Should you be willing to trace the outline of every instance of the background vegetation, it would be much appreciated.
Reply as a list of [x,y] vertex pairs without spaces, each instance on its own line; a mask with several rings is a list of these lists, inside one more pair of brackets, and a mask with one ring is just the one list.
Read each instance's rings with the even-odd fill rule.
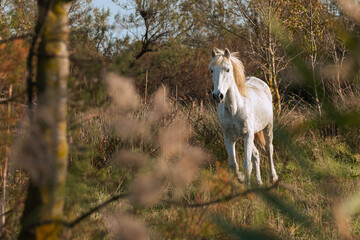
[[[93,8],[90,0],[72,1],[68,10],[70,33],[68,44],[70,64],[67,95],[68,101],[67,136],[69,147],[64,213],[60,222],[64,227],[60,239],[358,239],[360,234],[360,199],[359,195],[360,157],[360,77],[359,73],[360,55],[359,2],[354,0],[340,1],[300,0],[199,1],[145,0],[114,1],[122,11],[112,20],[109,10]],[[30,176],[41,179],[40,172],[50,171],[42,161],[43,148],[36,137],[22,138],[37,127],[28,122],[28,96],[26,80],[28,73],[35,76],[37,69],[35,62],[26,62],[34,38],[38,13],[37,1],[1,0],[0,5],[0,147],[1,171],[1,239],[15,239],[21,230],[20,220],[23,212]],[[268,164],[265,154],[261,152],[261,169],[265,187],[246,190],[227,169],[228,164],[215,104],[211,100],[212,83],[208,66],[212,47],[226,48],[238,52],[248,75],[259,77],[268,83],[272,91],[275,115],[275,163],[280,179],[274,186],[269,184]],[[241,141],[237,145],[238,159],[244,158]],[[127,35],[115,34],[117,28],[129,30]],[[39,103],[38,90],[31,102],[36,107]],[[33,77],[35,89],[41,88],[41,84]]]

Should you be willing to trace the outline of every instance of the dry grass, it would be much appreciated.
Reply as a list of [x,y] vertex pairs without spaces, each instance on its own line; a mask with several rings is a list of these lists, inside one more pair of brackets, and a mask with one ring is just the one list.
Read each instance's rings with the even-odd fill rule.
[[[154,99],[149,105],[139,104],[127,111],[105,110],[95,119],[85,121],[81,127],[82,131],[81,137],[73,139],[76,144],[83,142],[93,143],[94,152],[103,151],[104,164],[101,169],[91,170],[98,177],[104,174],[104,181],[114,182],[114,176],[120,178],[117,192],[131,192],[130,198],[108,209],[117,209],[121,214],[108,220],[107,227],[103,223],[103,218],[93,218],[88,221],[90,225],[97,226],[105,236],[109,236],[106,229],[111,229],[111,237],[124,236],[116,230],[118,223],[129,218],[122,218],[122,214],[129,214],[145,221],[140,232],[153,239],[230,239],[239,234],[262,234],[291,239],[335,239],[343,237],[353,238],[360,231],[358,218],[352,218],[348,224],[342,224],[343,214],[335,211],[337,204],[345,199],[355,191],[359,183],[357,176],[360,174],[356,167],[358,163],[357,157],[353,157],[352,146],[343,140],[344,132],[337,136],[325,135],[311,119],[316,119],[316,110],[301,102],[293,104],[291,108],[285,108],[276,121],[276,133],[278,138],[275,142],[276,164],[281,180],[279,187],[271,192],[277,201],[284,205],[278,205],[262,195],[252,194],[221,203],[199,208],[186,208],[184,204],[207,202],[241,192],[245,190],[227,170],[227,159],[215,108],[209,103],[202,107],[177,106],[170,104],[166,96],[166,91],[162,88],[154,95]],[[301,151],[303,166],[282,141],[281,132],[285,130],[291,132],[292,141]],[[101,187],[101,183],[91,188],[95,191],[110,196],[114,194],[114,187]],[[262,156],[261,166],[264,178],[268,175],[266,158]],[[301,222],[302,216],[313,223],[311,227]],[[238,144],[239,155],[242,155],[242,145]],[[290,206],[293,212],[288,214],[286,206]],[[90,182],[96,181],[90,173]],[[111,149],[110,153],[100,149]],[[120,131],[121,125],[128,126]],[[132,216],[129,225],[135,220]],[[168,201],[177,203],[168,205]],[[346,161],[351,156],[354,160]],[[117,101],[124,102],[120,97]],[[320,232],[313,228],[320,228]],[[88,234],[94,233],[93,229]],[[346,231],[352,232],[346,235]]]
[[[78,114],[70,124],[70,162],[65,211],[70,220],[117,194],[128,192],[129,197],[109,206],[103,211],[98,212],[64,235],[68,239],[165,239],[237,239],[237,236],[264,236],[289,239],[329,239],[356,238],[360,231],[360,221],[357,215],[350,217],[340,206],[358,188],[360,172],[358,166],[360,157],[356,152],[358,135],[343,129],[335,134],[325,134],[330,126],[326,124],[318,124],[319,120],[315,109],[303,102],[295,102],[284,108],[282,114],[276,119],[275,140],[275,164],[281,180],[279,186],[271,191],[272,201],[267,195],[257,194],[250,194],[212,205],[196,208],[186,208],[186,204],[203,203],[246,191],[228,171],[227,157],[215,108],[212,103],[185,105],[176,105],[168,99],[166,88],[160,88],[152,97],[149,104],[143,104],[131,84],[131,80],[113,75],[107,77],[108,85],[113,91],[109,94],[112,100],[108,107]],[[130,97],[126,94],[117,94],[118,83],[124,83],[136,97]],[[263,179],[268,176],[268,164],[262,152],[261,165]],[[38,143],[27,140],[25,135],[22,146],[27,146],[32,151],[38,149]],[[237,144],[238,159],[242,159],[243,147]],[[24,154],[42,160],[35,153],[26,152],[24,147]],[[301,220],[303,216],[314,225],[310,227]],[[35,169],[45,171],[46,164]],[[283,132],[289,133],[290,139],[284,138]],[[285,143],[293,143],[296,148],[291,148]],[[299,152],[301,157],[294,155],[294,150]],[[322,229],[317,232],[314,228]],[[131,104],[128,108],[125,103]],[[124,105],[118,107],[117,103]]]

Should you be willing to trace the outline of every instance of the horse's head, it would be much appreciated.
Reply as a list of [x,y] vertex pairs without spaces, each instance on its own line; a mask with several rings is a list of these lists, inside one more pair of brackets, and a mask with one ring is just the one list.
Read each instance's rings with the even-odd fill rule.
[[217,49],[212,49],[212,60],[209,66],[211,70],[212,74],[212,79],[214,86],[213,94],[212,95],[214,100],[218,102],[222,102],[225,100],[226,94],[232,83],[234,83],[233,68],[232,64],[230,60],[231,55],[229,50],[226,47],[225,51]]

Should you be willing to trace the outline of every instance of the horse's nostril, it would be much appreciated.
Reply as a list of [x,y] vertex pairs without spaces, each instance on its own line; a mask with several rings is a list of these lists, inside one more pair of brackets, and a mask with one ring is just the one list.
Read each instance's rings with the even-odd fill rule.
[[223,100],[223,94],[221,93],[219,93],[219,99],[222,100]]
[[216,96],[213,92],[212,97],[215,101],[216,100]]

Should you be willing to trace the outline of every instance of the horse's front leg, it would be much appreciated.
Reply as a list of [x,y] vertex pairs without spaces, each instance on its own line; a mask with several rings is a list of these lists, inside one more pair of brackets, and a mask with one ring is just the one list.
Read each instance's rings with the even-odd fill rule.
[[243,165],[243,167],[245,172],[246,184],[249,189],[250,187],[250,180],[252,169],[252,158],[254,143],[254,134],[250,133],[248,133],[244,138],[245,155],[245,159]]
[[235,173],[240,183],[243,183],[245,180],[244,174],[239,170],[239,166],[236,160],[235,143],[235,141],[230,137],[226,136],[226,134],[224,134],[224,141],[228,156],[229,160],[229,168],[235,170]]

